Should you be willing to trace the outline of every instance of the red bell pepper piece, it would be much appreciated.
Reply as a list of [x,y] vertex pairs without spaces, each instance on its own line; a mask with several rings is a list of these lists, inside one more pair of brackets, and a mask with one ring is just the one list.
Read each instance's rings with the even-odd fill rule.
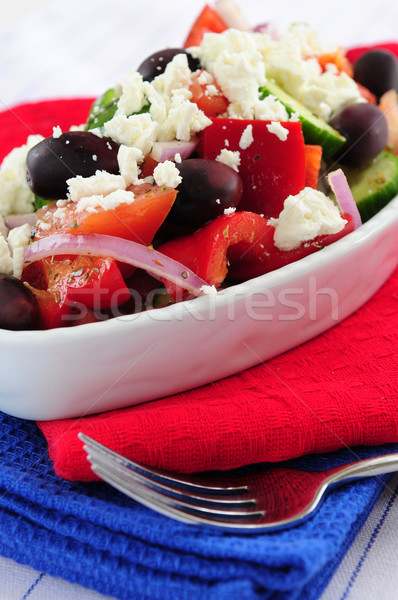
[[[268,224],[268,220],[254,213],[246,212],[238,212],[231,215],[222,215],[193,234],[167,242],[158,248],[159,251],[187,266],[211,285],[219,287],[228,273],[228,277],[236,281],[244,281],[277,269],[313,253],[341,238],[355,229],[351,215],[342,215],[348,222],[339,233],[319,236],[292,250],[284,251],[277,248],[274,243],[274,227]],[[172,298],[181,297],[174,285],[165,281],[166,288]]]
[[[305,159],[304,140],[300,122],[284,122],[280,124],[289,131],[286,141],[281,141],[278,136],[267,130],[268,121],[215,118],[210,126],[202,130],[199,151],[201,157],[214,160],[224,148],[233,151],[239,151],[241,162],[239,168],[239,173],[244,183],[244,193],[239,206],[240,210],[255,212],[266,217],[277,217],[283,208],[284,201],[290,195],[295,195],[303,189],[305,184]],[[252,125],[253,142],[245,149],[241,149],[240,142],[243,133],[248,125]]]
[[305,187],[311,187],[317,190],[320,170],[321,166],[322,152],[322,147],[318,145],[305,145],[305,163],[306,167],[305,178]]
[[310,241],[305,242],[295,249],[289,250],[281,250],[275,246],[273,238],[274,234],[274,227],[270,226],[264,234],[255,238],[249,246],[244,243],[239,243],[230,249],[228,257],[230,262],[229,277],[235,281],[244,281],[264,274],[273,271],[307,256],[336,241],[354,230],[354,224],[352,215],[341,215],[347,222],[343,229],[338,233],[319,236]]
[[[266,220],[258,214],[247,212],[238,212],[230,215],[222,215],[192,234],[166,242],[158,248],[160,252],[180,262],[193,271],[212,286],[219,287],[227,275],[228,269],[228,263],[227,254],[230,247],[240,242],[249,247],[253,239],[261,239],[269,227]],[[176,296],[176,290],[174,286],[165,281],[168,292],[174,299]]]

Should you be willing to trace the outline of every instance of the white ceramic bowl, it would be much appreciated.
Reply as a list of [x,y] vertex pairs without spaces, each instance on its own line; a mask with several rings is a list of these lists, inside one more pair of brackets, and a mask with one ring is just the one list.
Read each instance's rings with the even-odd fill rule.
[[341,321],[365,303],[386,280],[398,265],[398,196],[373,218],[358,229],[335,243],[310,256],[276,271],[224,290],[213,297],[202,297],[164,308],[71,328],[25,332],[0,331],[0,410],[25,419],[46,420],[73,417],[134,405],[193,388],[230,375],[260,363],[305,342]]

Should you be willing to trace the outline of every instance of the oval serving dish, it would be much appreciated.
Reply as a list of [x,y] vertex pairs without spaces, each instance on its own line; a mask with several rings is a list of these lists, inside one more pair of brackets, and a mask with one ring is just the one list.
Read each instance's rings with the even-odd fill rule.
[[158,309],[76,327],[43,331],[0,331],[0,375],[1,381],[0,410],[18,417],[37,420],[46,420],[76,417],[134,405],[190,389],[233,374],[269,359],[315,337],[341,321],[365,303],[387,279],[398,263],[398,196],[384,209],[354,232],[314,254],[278,270],[219,292],[214,296],[206,296]]

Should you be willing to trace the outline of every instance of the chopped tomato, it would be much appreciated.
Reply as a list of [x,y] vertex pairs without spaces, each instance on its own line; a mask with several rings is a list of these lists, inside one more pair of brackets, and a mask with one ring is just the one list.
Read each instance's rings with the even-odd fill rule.
[[153,175],[154,170],[159,163],[158,161],[153,158],[152,154],[148,154],[145,158],[143,163],[141,166],[141,172],[140,176],[141,178],[145,178]]
[[398,155],[398,93],[392,89],[383,94],[380,99],[379,106],[380,109],[384,114],[387,120],[388,126],[388,132],[387,149],[391,151],[396,155]]
[[337,49],[339,50],[333,52],[327,53],[317,56],[317,59],[323,71],[326,71],[327,64],[333,64],[336,66],[339,73],[344,72],[353,78],[353,69],[352,65],[348,59],[345,54],[345,50],[341,48]]
[[[54,233],[70,233],[74,234],[87,233],[96,233],[114,236],[138,242],[146,245],[150,244],[156,232],[165,219],[173,204],[177,193],[174,189],[143,184],[138,186],[131,186],[127,188],[135,193],[136,197],[131,204],[123,203],[114,209],[108,210],[98,207],[95,213],[91,213],[86,210],[77,213],[76,203],[70,201],[62,214],[62,209],[58,209],[56,203],[51,203],[37,212],[38,224],[34,238],[36,240]],[[40,224],[40,220],[45,224],[44,228]],[[59,210],[61,210],[61,219],[59,215]]]
[[373,104],[377,104],[377,99],[375,95],[368,89],[364,86],[363,85],[356,82],[359,91],[362,97],[368,102]]
[[321,166],[322,152],[322,147],[318,145],[305,145],[305,164],[306,168],[305,177],[305,187],[311,187],[317,190],[320,170]]
[[85,256],[78,256],[50,258],[43,259],[30,265],[24,270],[22,278],[37,289],[48,292],[54,297],[59,309],[63,307],[75,308],[83,306],[95,309],[104,309],[120,305],[129,299],[130,295],[115,260],[111,258]]
[[339,233],[319,236],[307,242],[303,243],[297,248],[290,250],[281,250],[274,245],[274,228],[268,224],[267,229],[253,239],[250,245],[246,243],[242,242],[230,248],[228,252],[228,259],[230,262],[229,274],[230,278],[236,281],[244,281],[264,274],[273,271],[307,256],[338,240],[354,230],[354,224],[352,215],[342,215],[347,222],[343,229]]
[[221,89],[215,80],[211,81],[211,83],[201,83],[199,79],[203,73],[207,73],[203,70],[193,75],[190,88],[192,95],[191,101],[195,103],[209,118],[221,116],[226,112],[229,103],[226,97],[222,93]]
[[209,32],[216,33],[221,33],[228,28],[223,20],[213,8],[206,4],[205,6],[195,21],[184,43],[184,48],[188,48],[192,46],[196,46],[200,45],[204,34]]
[[[212,124],[201,132],[201,140],[198,150],[201,157],[215,160],[223,149],[239,152],[240,162],[238,170],[243,182],[244,188],[243,196],[239,206],[240,210],[259,213],[267,217],[277,217],[283,208],[284,200],[290,195],[295,195],[304,188],[305,180],[305,159],[304,140],[300,122],[284,122],[280,124],[288,134],[284,141],[268,129],[271,121],[215,118]],[[243,150],[241,139],[249,126],[253,140]]]
[[70,309],[64,304],[60,304],[52,293],[46,290],[38,289],[28,283],[24,283],[30,288],[38,303],[40,316],[38,325],[39,329],[50,329],[65,326],[67,323],[67,317]]

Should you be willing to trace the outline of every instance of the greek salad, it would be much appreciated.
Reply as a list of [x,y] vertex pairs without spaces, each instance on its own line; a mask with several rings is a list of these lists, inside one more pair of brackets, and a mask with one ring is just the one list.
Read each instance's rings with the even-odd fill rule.
[[26,143],[6,156],[0,170],[0,327],[13,330],[67,327],[161,307],[196,296],[217,294],[221,288],[268,273],[313,253],[347,235],[385,206],[398,192],[398,44],[350,49],[325,45],[308,23],[295,23],[282,35],[267,23],[251,27],[231,0],[217,0],[213,6],[204,5],[181,47],[159,49],[92,103],[86,122],[64,131],[55,122],[52,137],[29,136]]

